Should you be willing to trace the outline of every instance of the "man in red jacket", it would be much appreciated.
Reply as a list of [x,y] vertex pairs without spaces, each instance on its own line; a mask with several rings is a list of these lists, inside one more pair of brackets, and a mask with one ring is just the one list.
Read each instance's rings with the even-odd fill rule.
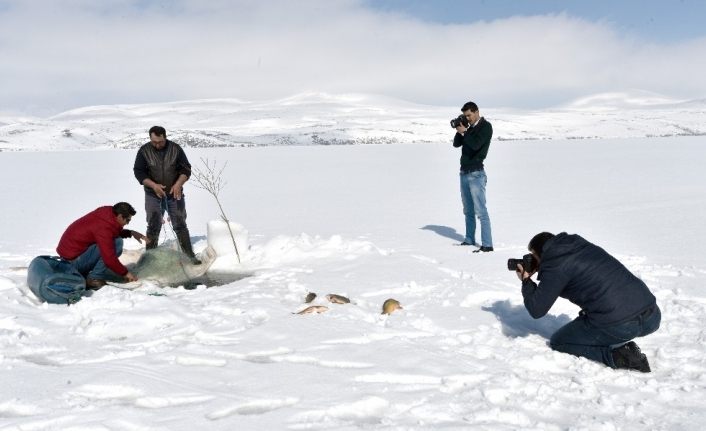
[[119,277],[129,282],[136,281],[137,277],[131,273],[117,258],[122,254],[123,244],[123,238],[133,237],[139,242],[148,241],[147,237],[138,232],[124,229],[136,212],[130,204],[125,202],[119,202],[111,207],[107,206],[100,207],[75,221],[68,227],[62,236],[56,250],[60,257],[73,263],[76,268],[86,279],[87,289],[98,289],[105,285],[107,279]]

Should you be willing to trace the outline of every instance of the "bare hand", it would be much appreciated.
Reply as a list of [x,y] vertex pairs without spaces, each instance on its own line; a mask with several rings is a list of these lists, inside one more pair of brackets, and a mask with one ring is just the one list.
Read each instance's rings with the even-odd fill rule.
[[517,266],[516,273],[520,281],[524,281],[525,280],[531,276],[532,275],[526,272],[525,272],[523,267],[521,264],[517,264]]
[[136,231],[131,231],[132,233],[132,237],[140,243],[144,240],[146,245],[151,243],[151,241],[149,238],[142,234]]
[[456,125],[456,129],[459,134],[464,135],[465,133],[468,129],[461,124],[457,126]]
[[130,272],[129,272],[124,276],[127,281],[127,282],[131,282],[138,281],[138,277],[133,274]]
[[181,185],[177,183],[178,184],[174,184],[170,190],[170,195],[174,196],[175,200],[180,200],[182,196],[182,189],[183,189]]
[[165,186],[161,184],[155,184],[152,188],[154,192],[159,198],[164,198],[166,195],[166,191],[165,193],[166,186]]

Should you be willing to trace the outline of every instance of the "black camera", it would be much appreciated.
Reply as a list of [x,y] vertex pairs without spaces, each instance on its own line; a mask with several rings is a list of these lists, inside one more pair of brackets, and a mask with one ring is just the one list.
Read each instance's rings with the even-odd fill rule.
[[459,115],[458,117],[451,120],[450,121],[451,128],[455,129],[457,126],[462,125],[467,128],[469,128],[470,124],[466,117],[463,115]]
[[537,262],[532,254],[526,254],[520,259],[508,259],[507,266],[509,271],[517,271],[517,265],[520,264],[526,272],[530,273],[534,272],[537,268]]

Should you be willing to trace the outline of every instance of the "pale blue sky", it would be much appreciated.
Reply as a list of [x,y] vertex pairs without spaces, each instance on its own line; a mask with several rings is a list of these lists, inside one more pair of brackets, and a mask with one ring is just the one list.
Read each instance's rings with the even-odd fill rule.
[[269,100],[306,92],[378,94],[424,104],[456,106],[470,99],[485,107],[551,108],[593,94],[640,91],[682,100],[706,98],[706,35],[704,29],[706,0],[643,1],[479,0],[456,1],[341,0],[0,0],[0,111],[48,115],[87,105],[143,103],[210,98]]
[[563,13],[593,21],[604,21],[612,24],[616,30],[651,40],[677,41],[706,35],[706,1],[702,0],[515,0],[366,0],[365,3],[371,8],[383,11],[407,14],[419,19],[447,24],[452,23],[462,24],[482,20],[494,20],[516,16],[542,15]]

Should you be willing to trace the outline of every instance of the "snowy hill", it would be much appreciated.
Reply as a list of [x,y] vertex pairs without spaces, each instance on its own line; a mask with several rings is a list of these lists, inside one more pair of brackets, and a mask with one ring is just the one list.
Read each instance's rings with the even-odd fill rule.
[[[428,106],[372,95],[331,95],[320,93],[305,93],[288,98],[271,101],[246,101],[234,99],[216,99],[134,105],[93,106],[71,110],[49,118],[34,118],[0,115],[0,151],[135,148],[147,141],[146,131],[154,124],[165,125],[172,139],[190,147],[222,147],[276,145],[339,145],[385,143],[447,143],[454,134],[448,125],[449,120],[460,113],[458,107]],[[638,91],[589,96],[555,109],[535,111],[481,107],[481,113],[494,124],[496,140],[521,140],[690,136],[706,134],[706,124],[703,120],[706,107],[705,100],[682,101]]]

